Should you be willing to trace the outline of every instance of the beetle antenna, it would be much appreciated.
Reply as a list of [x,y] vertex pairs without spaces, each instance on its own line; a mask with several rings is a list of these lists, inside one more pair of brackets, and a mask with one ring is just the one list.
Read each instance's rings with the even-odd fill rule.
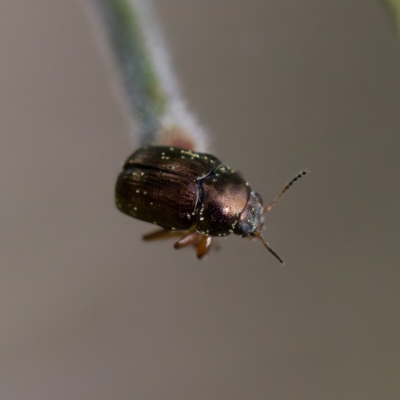
[[261,240],[263,244],[273,256],[275,256],[281,264],[284,264],[283,260],[279,257],[279,255],[272,250],[268,244],[264,239],[261,234],[262,233],[254,233],[253,235],[257,237]]
[[285,186],[281,191],[268,205],[264,207],[264,213],[266,213],[270,211],[273,206],[274,206],[284,193],[288,190],[290,186],[292,186],[294,182],[295,182],[299,179],[305,175],[310,171],[306,170],[303,170],[303,171],[298,174],[298,175],[285,185]]

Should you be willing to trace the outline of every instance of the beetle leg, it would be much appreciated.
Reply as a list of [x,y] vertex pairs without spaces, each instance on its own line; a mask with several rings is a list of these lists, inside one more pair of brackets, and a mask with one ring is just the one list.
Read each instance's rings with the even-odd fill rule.
[[203,235],[200,240],[197,247],[197,257],[200,259],[205,255],[207,254],[210,248],[212,241],[212,240],[211,236],[207,235]]
[[177,236],[181,236],[183,232],[168,230],[162,229],[150,233],[143,236],[142,238],[144,241],[161,240],[166,239]]
[[[211,236],[202,234],[195,231],[192,229],[187,231],[183,237],[182,237],[174,244],[174,248],[178,249],[193,245],[197,246],[197,257],[200,259],[207,254],[211,246],[212,240]],[[143,236],[143,240],[146,241],[158,240],[167,239],[176,236],[182,236],[182,231],[173,231],[169,230],[161,229]]]
[[177,249],[179,249],[188,246],[192,244],[196,244],[198,242],[199,238],[198,239],[199,234],[195,231],[189,230],[185,236],[184,236],[174,244],[174,248]]

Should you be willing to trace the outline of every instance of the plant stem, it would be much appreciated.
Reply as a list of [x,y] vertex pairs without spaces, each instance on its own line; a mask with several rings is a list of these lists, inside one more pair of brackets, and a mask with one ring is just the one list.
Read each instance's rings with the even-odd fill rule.
[[388,11],[392,20],[393,20],[395,26],[399,37],[400,39],[400,0],[380,0]]
[[113,56],[115,69],[123,86],[130,115],[134,117],[141,146],[152,144],[162,144],[200,151],[204,151],[206,147],[206,136],[191,113],[189,113],[180,93],[176,79],[172,73],[165,45],[149,5],[149,0],[92,0],[103,23],[105,37]]

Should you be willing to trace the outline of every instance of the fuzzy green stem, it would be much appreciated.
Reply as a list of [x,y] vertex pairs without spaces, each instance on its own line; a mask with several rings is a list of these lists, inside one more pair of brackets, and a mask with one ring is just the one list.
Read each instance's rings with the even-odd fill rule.
[[202,130],[197,124],[192,114],[188,112],[186,106],[179,92],[178,86],[170,67],[168,56],[163,39],[153,18],[148,0],[93,0],[103,23],[105,37],[114,59],[114,66],[124,90],[130,114],[135,120],[141,146],[155,143],[176,146],[201,151],[205,150],[206,139]]
[[400,0],[381,0],[381,1],[387,10],[393,22],[395,27],[396,27],[397,33],[400,39]]

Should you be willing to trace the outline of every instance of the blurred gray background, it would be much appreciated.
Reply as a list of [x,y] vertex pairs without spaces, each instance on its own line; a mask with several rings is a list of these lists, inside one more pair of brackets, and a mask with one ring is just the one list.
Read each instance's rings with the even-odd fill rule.
[[110,75],[94,43],[92,28],[79,2],[43,0],[28,2],[5,0],[0,7],[0,399],[61,399],[172,399],[305,399],[394,399],[400,399],[400,276],[399,255],[400,45],[383,10],[376,1],[233,0],[229,1],[160,0],[155,3],[189,105],[212,134],[214,154],[242,173],[267,202],[301,169],[308,167],[313,172],[293,187],[267,217],[266,238],[287,264],[283,267],[257,242],[231,237],[221,241],[221,249],[199,263],[191,248],[175,252],[170,241],[143,244],[140,237],[154,227],[120,214],[113,205],[113,186],[122,162],[134,149],[128,137],[129,125],[111,87]]

